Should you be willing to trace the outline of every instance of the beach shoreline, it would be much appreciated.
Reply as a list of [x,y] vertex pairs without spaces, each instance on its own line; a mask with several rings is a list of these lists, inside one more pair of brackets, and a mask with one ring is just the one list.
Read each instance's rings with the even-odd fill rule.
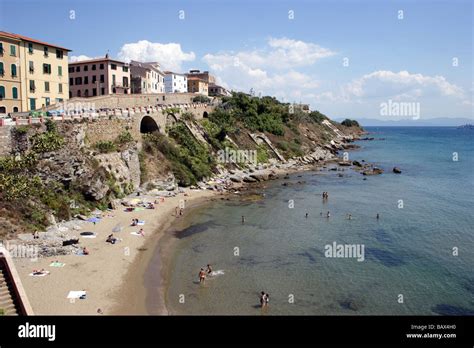
[[[88,249],[90,254],[85,256],[69,255],[42,257],[35,260],[28,258],[15,258],[14,261],[24,288],[36,315],[74,315],[115,314],[143,315],[147,314],[144,298],[146,294],[142,279],[155,247],[171,222],[175,219],[175,209],[183,199],[188,205],[198,201],[202,202],[220,193],[209,190],[195,190],[185,189],[184,193],[180,193],[173,197],[165,198],[164,202],[157,204],[155,209],[146,209],[136,212],[126,212],[124,207],[108,212],[97,225],[86,221],[79,232],[90,231],[97,234],[97,238],[90,239],[80,237],[80,246]],[[123,226],[123,230],[113,235],[123,240],[113,245],[104,241],[118,223]],[[68,291],[86,291],[86,299],[67,299]],[[131,227],[130,222],[133,217],[146,222],[144,226]],[[48,270],[48,276],[31,276],[32,270]],[[133,235],[131,233],[141,227],[145,229],[145,237]],[[55,260],[65,264],[64,267],[50,267]],[[140,199],[151,201],[155,198],[144,195]],[[165,308],[159,307],[160,313],[165,313]]]

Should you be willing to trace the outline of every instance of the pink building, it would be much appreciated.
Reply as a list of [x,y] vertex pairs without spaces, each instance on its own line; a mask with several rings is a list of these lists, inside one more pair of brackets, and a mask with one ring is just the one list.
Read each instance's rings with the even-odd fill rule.
[[130,74],[129,65],[123,62],[117,60],[111,59],[107,57],[83,61],[69,63],[69,97],[88,97],[113,94],[130,94]]

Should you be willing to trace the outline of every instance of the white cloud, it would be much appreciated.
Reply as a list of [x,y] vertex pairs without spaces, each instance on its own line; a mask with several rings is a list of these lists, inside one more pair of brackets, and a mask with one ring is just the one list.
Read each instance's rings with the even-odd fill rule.
[[179,43],[169,43],[165,44],[161,43],[155,43],[145,40],[141,40],[137,42],[124,44],[119,51],[118,58],[127,62],[133,60],[145,62],[158,61],[164,70],[170,70],[178,72],[182,70],[182,63],[188,61],[192,61],[196,58],[194,52],[184,52]]
[[367,74],[347,84],[344,88],[345,92],[344,96],[350,99],[354,98],[389,97],[399,99],[417,99],[423,97],[454,97],[463,98],[465,95],[463,89],[455,85],[448,82],[444,76],[427,76],[420,74],[411,74],[407,71],[396,72],[381,70]]
[[237,52],[222,52],[214,54],[210,53],[203,56],[203,61],[208,65],[210,70],[219,76],[219,80],[226,86],[236,90],[249,91],[251,87],[258,93],[273,95],[290,101],[295,98],[299,98],[321,85],[314,76],[295,70],[299,67],[313,65],[317,60],[336,54],[330,50],[311,43],[283,38],[278,39],[270,38],[263,49]]
[[85,55],[80,55],[78,56],[69,56],[68,58],[69,62],[73,63],[76,62],[88,60],[94,59],[94,57],[90,57]]

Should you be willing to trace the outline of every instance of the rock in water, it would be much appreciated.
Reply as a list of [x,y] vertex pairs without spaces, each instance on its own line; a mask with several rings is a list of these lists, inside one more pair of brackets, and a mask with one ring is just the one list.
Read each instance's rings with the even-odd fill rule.
[[397,167],[394,167],[393,169],[393,173],[400,174],[402,173],[401,169]]

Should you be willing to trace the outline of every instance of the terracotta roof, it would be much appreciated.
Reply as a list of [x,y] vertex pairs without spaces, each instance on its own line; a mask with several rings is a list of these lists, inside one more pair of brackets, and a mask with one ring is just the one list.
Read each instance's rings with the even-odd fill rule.
[[15,38],[19,40],[36,43],[42,45],[58,48],[63,49],[61,50],[71,51],[71,50],[60,46],[48,43],[41,41],[25,36],[19,34],[9,33],[4,31],[0,31],[0,35],[2,35],[11,38]]
[[109,58],[105,58],[105,57],[103,58],[96,58],[88,60],[83,60],[75,62],[69,62],[69,65],[82,64],[87,64],[97,62],[103,62],[107,61],[116,62],[122,64],[126,64],[126,63],[121,61]]

